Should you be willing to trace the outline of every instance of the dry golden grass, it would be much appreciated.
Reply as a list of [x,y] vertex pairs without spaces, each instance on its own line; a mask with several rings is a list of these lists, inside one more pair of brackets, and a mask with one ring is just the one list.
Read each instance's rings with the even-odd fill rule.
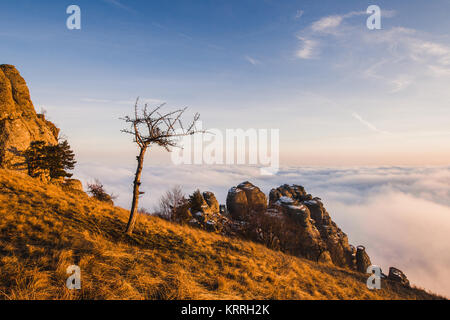
[[[428,299],[437,297],[418,289],[408,289],[389,283],[383,283],[383,290],[371,291],[365,287],[366,276],[347,270],[320,264],[276,252],[254,243],[229,238],[174,224],[155,217],[139,216],[133,237],[123,235],[129,211],[99,202],[82,193],[62,191],[59,186],[43,184],[27,176],[10,171],[0,170],[0,299],[7,299]],[[70,291],[64,286],[67,278],[66,268],[73,264],[80,266],[82,274],[82,290]]]

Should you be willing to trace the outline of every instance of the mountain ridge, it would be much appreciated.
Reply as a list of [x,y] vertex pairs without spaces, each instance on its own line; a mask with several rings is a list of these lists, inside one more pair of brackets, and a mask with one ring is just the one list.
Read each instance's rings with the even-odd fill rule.
[[[343,268],[315,262],[269,249],[262,245],[168,222],[158,217],[141,215],[136,226],[136,230],[131,238],[123,234],[129,211],[100,202],[77,190],[64,189],[61,185],[43,182],[19,172],[0,169],[0,273],[0,298],[5,299],[294,299],[438,299],[443,298],[413,287],[408,288],[391,281],[382,281],[382,289],[371,291],[366,286],[367,275]],[[71,292],[65,286],[66,268],[74,264],[81,266],[82,286],[81,291]]]

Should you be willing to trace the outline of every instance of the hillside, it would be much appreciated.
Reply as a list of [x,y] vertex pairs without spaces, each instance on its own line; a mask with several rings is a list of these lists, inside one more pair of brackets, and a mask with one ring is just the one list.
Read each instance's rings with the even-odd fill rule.
[[[366,288],[366,275],[327,264],[322,264],[276,252],[258,244],[225,237],[186,226],[177,225],[155,217],[139,216],[133,237],[123,235],[128,215],[127,210],[99,202],[90,198],[84,192],[64,190],[59,186],[44,183],[19,172],[1,169],[0,177],[0,299],[432,299],[438,297],[415,288],[407,288],[389,281],[383,281],[382,290],[371,291]],[[66,268],[74,263],[80,266],[82,274],[82,290],[72,292],[65,288]]]

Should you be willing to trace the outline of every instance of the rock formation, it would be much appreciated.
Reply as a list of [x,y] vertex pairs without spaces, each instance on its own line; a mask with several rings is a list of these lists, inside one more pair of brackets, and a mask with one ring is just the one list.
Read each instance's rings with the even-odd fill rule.
[[390,267],[389,272],[387,279],[401,284],[408,287],[410,286],[410,283],[408,279],[404,273],[400,270],[394,267]]
[[231,188],[228,193],[226,202],[228,211],[232,218],[239,220],[244,220],[246,215],[253,211],[256,212],[264,212],[267,208],[267,200],[266,196],[259,188],[247,181],[240,184],[236,187]]
[[20,170],[25,170],[24,160],[20,153],[28,148],[32,141],[43,141],[49,145],[53,145],[57,144],[59,129],[52,123],[46,120],[44,116],[36,114],[34,107],[30,98],[29,90],[25,81],[15,67],[10,65],[0,65],[0,168]]
[[192,226],[198,227],[210,231],[220,233],[226,232],[226,228],[229,223],[229,219],[220,213],[220,209],[219,204],[214,194],[214,193],[206,191],[201,194],[199,193],[195,198],[196,204],[189,209],[190,213],[192,217],[189,223]]
[[308,255],[317,257],[317,260],[328,261],[328,255],[334,264],[343,267],[354,267],[355,263],[354,258],[354,248],[349,245],[347,236],[336,224],[331,218],[321,202],[320,198],[314,198],[309,194],[305,190],[301,185],[283,185],[270,191],[269,200],[269,207],[273,209],[277,209],[284,212],[293,219],[301,230],[300,234],[304,234],[309,240],[306,244],[309,248],[307,247]]
[[217,213],[220,211],[219,206],[219,204],[214,194],[214,193],[206,191],[202,194],[205,201],[209,208],[212,213]]
[[363,273],[367,272],[367,268],[371,265],[371,261],[368,255],[365,250],[365,247],[361,245],[357,247],[356,256],[356,262],[355,260],[356,266],[356,270]]
[[[257,187],[247,181],[240,184],[230,189],[227,196],[227,208],[232,219],[243,223],[247,233],[249,228],[255,228],[254,234],[256,239],[265,241],[264,236],[270,238],[270,243],[274,243],[273,237],[280,246],[293,253],[315,261],[330,263],[343,267],[349,267],[365,273],[367,268],[370,264],[370,259],[363,247],[358,247],[358,251],[348,243],[347,235],[334,223],[319,198],[313,198],[301,185],[283,185],[270,191],[268,206],[265,194]],[[271,229],[269,233],[266,229]]]
[[[27,167],[23,151],[27,150],[32,142],[36,142],[40,141],[47,145],[54,145],[58,144],[59,129],[51,122],[46,120],[44,114],[37,114],[31,100],[29,90],[25,81],[15,67],[11,65],[0,65],[0,168],[14,170],[27,171]],[[64,189],[73,191],[84,192],[80,181],[73,179],[53,181],[52,182],[61,184]],[[39,175],[42,180],[48,182],[50,179],[48,172],[42,171]]]

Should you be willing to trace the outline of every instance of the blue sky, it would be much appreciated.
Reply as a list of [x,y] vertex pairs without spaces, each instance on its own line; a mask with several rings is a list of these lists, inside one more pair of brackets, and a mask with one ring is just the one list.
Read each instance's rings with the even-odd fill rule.
[[[134,150],[128,138],[119,132],[123,124],[117,119],[131,110],[133,100],[138,96],[149,102],[167,101],[170,106],[189,106],[192,112],[199,111],[207,128],[280,128],[281,163],[300,165],[448,165],[450,138],[449,129],[450,40],[449,1],[352,1],[150,1],[128,0],[52,1],[1,1],[0,5],[0,49],[3,63],[15,64],[29,84],[36,109],[45,108],[51,120],[61,126],[82,161],[110,159],[125,161],[128,151]],[[382,30],[367,30],[365,10],[372,3],[382,8]],[[82,11],[82,30],[66,29],[66,8],[71,4],[78,4]],[[168,157],[158,151],[151,161],[166,161]]]

